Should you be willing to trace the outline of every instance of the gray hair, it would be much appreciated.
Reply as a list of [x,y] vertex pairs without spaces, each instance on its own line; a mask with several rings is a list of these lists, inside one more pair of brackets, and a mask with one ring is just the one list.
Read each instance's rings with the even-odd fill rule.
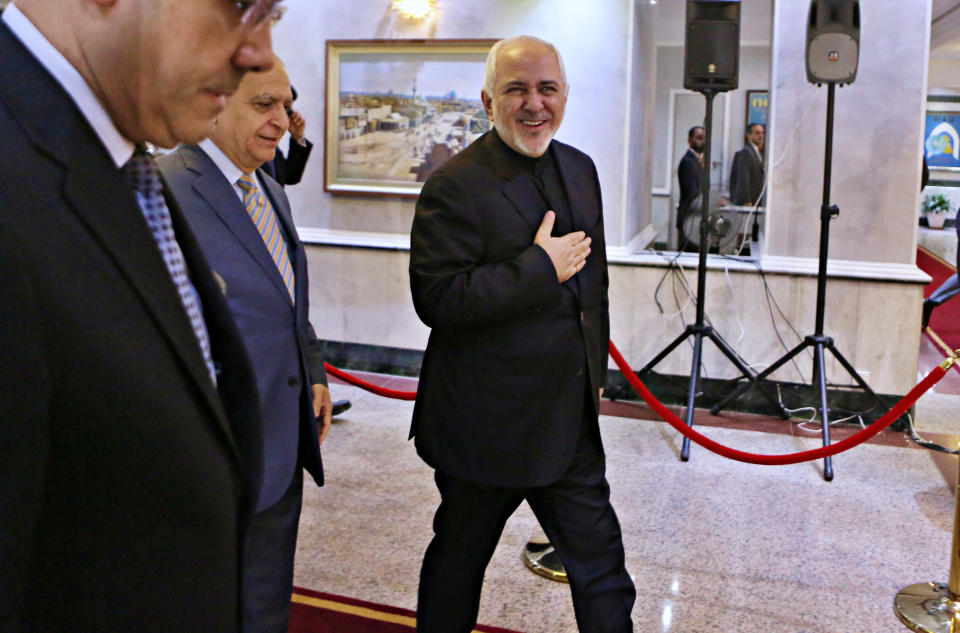
[[554,45],[541,39],[532,36],[522,35],[503,39],[496,42],[490,50],[486,62],[483,90],[488,96],[493,96],[495,87],[499,54],[504,48],[514,44],[525,43],[534,43],[542,45],[551,51],[556,57],[561,73],[565,92],[569,90],[562,56]]

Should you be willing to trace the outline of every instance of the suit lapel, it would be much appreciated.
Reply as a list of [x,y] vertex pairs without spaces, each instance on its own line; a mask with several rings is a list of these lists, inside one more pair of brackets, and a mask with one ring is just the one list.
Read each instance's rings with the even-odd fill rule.
[[[268,196],[287,239],[288,253],[295,276],[295,294],[297,305],[300,305],[305,298],[306,280],[306,264],[305,251],[299,239],[289,202],[282,188],[275,179],[260,177],[264,185]],[[282,280],[278,273],[277,278]]]
[[[553,153],[554,161],[567,197],[574,230],[584,230],[589,236],[597,220],[597,210],[593,197],[585,190],[584,181],[592,184],[593,180],[585,178],[573,159],[567,155],[566,147],[556,142],[552,142],[549,150]],[[578,305],[581,297],[580,288],[580,274],[576,274],[572,279],[574,283],[568,285],[577,297]]]
[[532,175],[522,168],[512,151],[501,140],[495,130],[491,130],[482,139],[491,157],[491,163],[497,176],[505,181],[501,190],[504,195],[535,232],[543,220],[544,208],[544,202],[534,182]]
[[198,146],[186,146],[178,150],[183,153],[187,167],[198,175],[193,184],[194,190],[210,207],[233,234],[248,253],[257,263],[274,286],[290,302],[289,294],[277,267],[266,246],[260,233],[251,219],[237,193],[214,162]]
[[550,151],[554,153],[555,163],[565,190],[570,207],[574,229],[583,230],[589,233],[599,220],[599,202],[594,194],[594,180],[591,174],[587,173],[573,157],[568,156],[567,147],[557,142],[552,142]]

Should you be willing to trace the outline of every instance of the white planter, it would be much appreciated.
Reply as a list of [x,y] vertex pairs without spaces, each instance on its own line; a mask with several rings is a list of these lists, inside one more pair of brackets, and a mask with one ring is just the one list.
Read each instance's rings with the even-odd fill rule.
[[942,229],[944,225],[946,217],[946,213],[931,213],[927,212],[926,217],[928,222],[928,226],[933,229]]

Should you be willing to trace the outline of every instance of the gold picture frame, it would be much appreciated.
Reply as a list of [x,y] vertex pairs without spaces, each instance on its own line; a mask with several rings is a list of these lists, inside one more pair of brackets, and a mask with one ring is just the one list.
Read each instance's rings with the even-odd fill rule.
[[326,54],[325,190],[336,194],[381,195],[417,197],[426,176],[488,129],[489,123],[480,99],[486,57],[495,40],[437,40],[327,40]]

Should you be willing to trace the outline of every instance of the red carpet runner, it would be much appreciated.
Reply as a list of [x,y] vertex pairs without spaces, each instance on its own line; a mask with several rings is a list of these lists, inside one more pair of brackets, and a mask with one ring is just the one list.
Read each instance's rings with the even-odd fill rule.
[[[960,349],[960,295],[946,302],[934,310],[930,322],[930,328],[952,349]],[[924,297],[928,296],[945,280],[956,272],[955,268],[945,261],[919,246],[917,252],[917,266],[933,278],[924,291]]]
[[[294,587],[290,623],[287,633],[410,633],[415,631],[415,613],[409,610],[386,606]],[[507,629],[478,625],[475,629],[475,633],[519,633]]]

